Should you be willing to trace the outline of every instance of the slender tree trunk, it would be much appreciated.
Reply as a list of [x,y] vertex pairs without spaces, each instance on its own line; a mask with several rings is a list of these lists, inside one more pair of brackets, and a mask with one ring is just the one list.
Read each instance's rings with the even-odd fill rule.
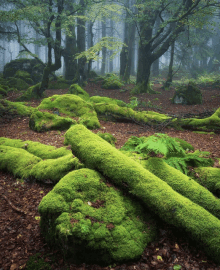
[[[73,24],[71,25],[69,25],[68,28],[70,35],[66,34],[65,41],[65,50],[63,54],[64,58],[64,66],[65,73],[64,71],[64,76],[66,80],[72,80],[76,77],[77,71],[77,60],[73,58],[77,52],[76,38],[75,29],[75,25]],[[67,9],[71,12],[73,12],[73,6],[67,4]]]
[[[102,50],[102,59],[101,70],[101,74],[103,75],[105,74],[106,66],[106,57],[107,51],[106,47],[103,47]],[[104,22],[102,22],[102,38],[105,37],[106,37],[106,21]]]
[[164,90],[169,89],[170,85],[172,84],[173,74],[173,70],[174,54],[175,47],[175,43],[174,41],[171,45],[170,61],[169,65],[169,69],[167,79],[163,87]]
[[[112,73],[113,71],[113,59],[112,58],[113,52],[111,49],[110,53],[109,66],[109,72]],[[113,32],[114,28],[113,30],[114,24],[113,20],[110,19],[110,36],[113,37],[114,35],[114,30]]]
[[[93,22],[89,22],[88,25],[88,49],[94,46],[94,42],[93,40],[94,36],[93,31],[93,24],[94,24]],[[93,60],[91,59],[90,58],[88,65],[88,70],[87,72],[89,77],[89,74],[92,68],[92,64]]]
[[[78,53],[85,51],[85,20],[81,19],[82,18],[77,18],[77,47]],[[83,57],[79,59],[78,60],[78,70],[77,75],[78,73],[77,80],[80,85],[83,85],[83,83],[86,79],[87,74],[86,73],[85,67],[86,63],[86,59],[87,58]],[[82,8],[83,9],[85,5],[84,0],[80,0],[80,4]],[[80,15],[84,15],[84,10],[82,10],[77,14]]]

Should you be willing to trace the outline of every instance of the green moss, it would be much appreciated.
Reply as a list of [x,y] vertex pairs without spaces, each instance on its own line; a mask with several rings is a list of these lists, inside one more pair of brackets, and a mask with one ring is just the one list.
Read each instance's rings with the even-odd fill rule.
[[125,84],[121,83],[118,76],[114,74],[107,74],[104,78],[104,80],[102,82],[102,88],[107,89],[119,89],[123,87],[124,85]]
[[55,95],[51,97],[43,99],[41,103],[38,108],[40,109],[57,110],[60,112],[72,117],[77,117],[78,119],[77,121],[83,124],[89,128],[92,129],[99,128],[100,124],[98,120],[97,115],[93,107],[90,103],[88,103],[82,99],[78,96],[70,94],[67,94],[63,95]]
[[219,168],[205,167],[198,167],[200,168],[195,168],[194,171],[196,173],[192,174],[192,176],[197,183],[198,181],[198,183],[206,188],[214,194],[218,196],[220,199],[220,170]]
[[27,89],[27,91],[23,92],[23,94],[15,100],[20,101],[27,101],[33,99],[39,99],[39,95],[38,97],[37,93],[41,86],[41,83],[37,83],[37,84],[32,86]]
[[176,191],[197,204],[201,206],[208,211],[218,218],[220,218],[220,200],[216,198],[213,194],[193,180],[179,171],[165,163],[164,159],[158,158],[150,158],[147,160],[142,160],[141,162],[142,166],[155,175],[164,181]]
[[5,97],[6,95],[7,97],[7,91],[3,89],[1,85],[0,86],[0,95]]
[[[0,169],[8,171],[12,173],[16,176],[27,179],[35,179],[39,181],[51,180],[53,182],[57,182],[65,175],[69,172],[73,170],[82,168],[85,166],[76,158],[71,154],[65,155],[61,157],[54,159],[48,159],[44,160],[30,153],[24,149],[20,148],[15,148],[10,146],[6,146],[2,144],[0,146]],[[45,150],[44,155],[42,154],[41,156],[48,156]],[[31,152],[37,152],[36,150]]]
[[72,125],[76,124],[77,122],[74,120],[70,118],[66,117],[61,117],[55,114],[52,114],[47,112],[35,111],[30,117],[29,123],[29,127],[33,130],[39,132],[44,132],[50,130],[66,130]]
[[98,115],[103,115],[106,117],[112,118],[117,120],[118,119],[124,119],[139,122],[144,124],[148,123],[152,125],[160,123],[166,121],[170,119],[171,118],[165,115],[150,111],[141,111],[143,112],[134,111],[133,109],[125,107],[121,107],[117,105],[113,104],[98,103],[94,103],[93,105]]
[[29,257],[29,258],[26,265],[26,270],[51,270],[51,267],[49,263],[47,262],[45,262],[44,258],[41,258],[40,253],[38,253],[34,255]]
[[180,229],[182,229],[186,232],[205,249],[206,253],[214,260],[220,264],[220,220],[202,207],[175,191],[165,182],[144,168],[139,164],[123,154],[119,151],[81,125],[75,125],[68,130],[65,135],[65,143],[71,144],[73,153],[88,167],[92,169],[97,169],[110,178],[112,182],[123,188],[125,188],[131,193],[139,198],[143,202],[145,206],[153,211],[162,219],[166,222],[175,226]]
[[183,119],[180,120],[180,125],[185,128],[195,128],[206,131],[206,130],[210,131],[211,130],[219,130],[220,122],[220,108],[218,109],[217,109],[215,113],[209,117],[202,119],[197,119],[193,118]]
[[69,89],[68,94],[73,94],[78,96],[87,101],[89,100],[89,94],[84,90],[77,84],[72,84]]
[[36,109],[32,107],[25,106],[24,103],[20,102],[11,102],[7,100],[1,100],[0,103],[0,116],[8,115],[12,115],[16,116],[20,115],[23,116],[27,116],[31,115],[31,113]]
[[18,176],[23,178],[27,178],[29,177],[29,173],[32,167],[36,164],[41,161],[41,159],[29,153],[22,149],[15,148],[8,146],[0,145],[0,169],[2,170],[6,170],[12,173],[13,173],[14,176]]
[[17,72],[16,70],[15,77],[18,78],[19,78],[23,80],[28,84],[33,84],[33,80],[31,78],[30,72],[29,74],[27,71],[19,70]]
[[24,90],[28,89],[29,85],[22,79],[21,78],[9,77],[7,80],[7,84],[9,87],[13,87],[19,90]]
[[65,89],[69,88],[69,84],[64,80],[59,80],[55,81],[51,81],[48,86],[48,89]]
[[64,147],[57,148],[53,146],[27,140],[28,141],[24,141],[17,139],[11,139],[3,137],[0,137],[0,145],[9,146],[15,148],[21,148],[34,155],[42,159],[54,159],[68,155],[70,155],[72,152]]
[[115,104],[122,107],[126,107],[127,104],[121,100],[111,98],[107,97],[96,96],[92,96],[91,98],[90,96],[90,102],[97,103]]
[[112,145],[115,146],[115,144],[117,140],[112,134],[108,133],[104,133],[98,132],[97,135]]
[[142,208],[138,203],[125,196],[119,191],[105,184],[105,180],[103,176],[97,172],[87,169],[80,169],[80,170],[69,173],[43,198],[39,206],[39,210],[41,217],[41,230],[47,241],[51,244],[57,243],[62,250],[68,256],[76,258],[80,262],[84,262],[104,264],[108,264],[112,262],[119,262],[139,258],[148,242],[155,238],[155,226],[147,211]]
[[160,94],[160,92],[153,90],[150,83],[147,84],[147,85],[144,83],[140,83],[142,84],[138,84],[131,90],[131,94],[149,93],[150,94]]

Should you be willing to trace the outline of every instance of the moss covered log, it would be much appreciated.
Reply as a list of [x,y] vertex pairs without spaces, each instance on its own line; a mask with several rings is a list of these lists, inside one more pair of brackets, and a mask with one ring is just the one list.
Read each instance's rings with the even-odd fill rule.
[[[49,180],[55,183],[59,181],[62,177],[71,171],[77,169],[83,168],[84,166],[78,159],[71,154],[65,155],[57,158],[51,159],[47,159],[43,160],[39,157],[36,156],[21,148],[17,148],[0,144],[0,169],[8,171],[12,173],[16,176],[20,177],[24,179],[34,179],[45,182],[45,181]],[[38,150],[39,156],[47,156],[48,153],[42,154]]]
[[81,262],[104,264],[108,264],[112,262],[118,262],[135,259],[139,258],[149,242],[155,240],[156,232],[156,224],[149,214],[138,203],[126,196],[120,191],[116,189],[108,183],[107,185],[103,176],[96,171],[84,168],[67,174],[42,200],[39,206],[39,210],[41,217],[40,228],[48,243],[59,246],[67,257],[71,257],[74,261]]
[[220,263],[220,220],[202,207],[176,192],[165,182],[144,168],[139,164],[123,154],[119,151],[81,125],[77,125],[70,128],[65,135],[65,143],[71,145],[73,153],[89,168],[98,170],[108,177],[117,185],[128,190],[131,193],[141,199],[145,205],[153,211],[166,222],[171,224],[188,233],[197,243],[201,245],[209,256],[218,263]]

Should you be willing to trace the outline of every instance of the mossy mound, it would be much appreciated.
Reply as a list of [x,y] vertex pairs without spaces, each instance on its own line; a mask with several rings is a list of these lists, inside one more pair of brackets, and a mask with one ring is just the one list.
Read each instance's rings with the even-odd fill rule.
[[31,78],[30,72],[29,74],[27,71],[19,70],[17,71],[16,72],[14,77],[17,78],[19,78],[25,81],[26,83],[31,85],[34,84],[33,80]]
[[96,96],[92,96],[91,98],[90,96],[90,102],[97,103],[115,104],[122,107],[126,107],[127,105],[126,103],[121,100],[116,99],[107,97]]
[[0,137],[0,145],[9,146],[15,148],[20,148],[24,149],[28,152],[42,159],[54,159],[68,155],[70,155],[72,152],[64,147],[57,148],[53,146],[49,145],[46,145],[39,142],[35,142],[27,140],[28,141],[23,141],[19,139],[11,139],[3,137]]
[[97,172],[89,169],[82,169],[67,174],[42,200],[39,206],[39,210],[41,217],[40,227],[42,232],[48,243],[59,246],[66,256],[73,258],[81,262],[104,264],[108,264],[112,262],[120,262],[139,258],[149,242],[155,239],[156,233],[156,225],[145,208],[145,210],[136,202],[117,190],[109,184],[107,185],[104,177]]
[[35,59],[22,58],[20,59],[13,60],[5,65],[4,68],[3,74],[4,78],[13,77],[14,77],[17,71],[23,71],[27,72],[31,75],[31,79],[32,79],[34,83],[40,82],[40,81],[42,77],[44,66],[41,64]]
[[46,112],[36,111],[32,113],[30,117],[29,124],[30,129],[31,129],[38,132],[44,132],[50,130],[66,130],[72,125],[76,124],[77,122],[74,120],[68,117],[62,117],[55,114],[50,113]]
[[107,89],[119,89],[123,87],[124,85],[124,84],[120,82],[120,80],[118,76],[114,74],[107,74],[104,78],[104,80],[102,82],[102,88]]
[[5,170],[11,172],[14,176],[18,176],[24,179],[29,179],[27,180],[35,179],[39,181],[45,182],[49,180],[55,183],[59,181],[62,177],[71,171],[77,169],[83,168],[84,166],[78,159],[71,154],[65,155],[61,157],[54,159],[47,159],[43,160],[36,156],[21,148],[17,148],[0,144],[0,169]]
[[51,97],[43,99],[41,103],[38,108],[41,109],[45,109],[55,111],[59,111],[57,112],[63,113],[71,117],[78,117],[77,121],[83,124],[87,127],[91,129],[99,128],[100,126],[99,119],[98,121],[97,115],[92,105],[84,100],[78,96],[70,94],[66,94],[64,95],[55,95]]
[[160,94],[160,92],[158,91],[153,90],[153,88],[152,88],[150,83],[147,84],[147,85],[144,83],[140,83],[138,84],[131,90],[131,94],[139,94],[143,93],[156,94]]
[[104,133],[98,132],[97,135],[103,139],[108,142],[112,145],[115,146],[115,144],[117,141],[117,140],[112,134],[108,133]]
[[220,170],[219,168],[207,167],[198,167],[200,168],[195,168],[193,173],[191,174],[194,180],[206,188],[214,194],[219,198],[220,198]]
[[220,220],[213,215],[201,206],[177,192],[167,183],[147,170],[140,164],[127,157],[119,151],[90,131],[81,125],[74,125],[65,133],[65,143],[70,144],[73,152],[88,168],[95,169],[107,176],[114,183],[119,187],[128,191],[140,199],[146,207],[150,209],[162,219],[166,222],[175,226],[180,230],[187,234],[203,248],[206,252],[216,263],[220,263]]
[[57,81],[50,81],[49,86],[48,84],[48,89],[65,89],[69,88],[69,84],[68,81],[63,78],[64,77],[59,76],[57,79]]
[[196,84],[192,82],[189,82],[189,84],[185,86],[185,85],[178,87],[172,99],[172,103],[179,104],[193,105],[198,104],[202,104],[202,94],[200,90]]
[[98,74],[93,70],[91,70],[88,75],[88,78],[93,79],[93,78],[97,78],[98,76]]
[[11,88],[15,88],[20,91],[21,90],[25,90],[29,88],[29,85],[22,79],[20,78],[11,77],[7,78],[7,85]]
[[22,102],[12,102],[5,100],[0,100],[0,115],[1,117],[8,116],[16,117],[19,116],[30,116],[31,114],[35,109],[32,107],[25,106]]
[[73,94],[78,96],[87,101],[89,100],[89,94],[84,90],[77,84],[72,84],[69,89],[68,94]]
[[37,94],[41,86],[41,83],[37,83],[37,84],[30,87],[25,91],[24,91],[22,95],[15,100],[19,101],[27,101],[33,99],[39,99],[39,96]]
[[7,96],[7,92],[0,84],[0,94],[2,97],[6,97]]

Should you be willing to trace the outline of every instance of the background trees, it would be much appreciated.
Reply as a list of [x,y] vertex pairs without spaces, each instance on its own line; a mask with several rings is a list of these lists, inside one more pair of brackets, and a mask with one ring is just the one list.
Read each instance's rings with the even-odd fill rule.
[[[172,69],[173,63],[177,63],[191,70],[193,76],[204,69],[210,71],[218,69],[219,56],[218,35],[219,29],[217,24],[211,27],[212,22],[218,23],[219,17],[218,9],[219,3],[215,0],[210,1],[200,0],[164,1],[158,0],[154,1],[136,0],[111,1],[81,0],[44,0],[40,2],[34,0],[20,1],[8,0],[0,3],[2,21],[0,28],[2,66],[13,58],[23,55],[35,58],[45,66],[41,87],[37,94],[41,95],[48,86],[49,74],[61,69],[66,79],[83,84],[92,68],[102,74],[109,71],[120,72],[121,78],[129,83],[130,75],[136,73],[136,93],[151,91],[149,84],[150,74],[158,75],[160,66],[159,62],[171,57],[167,87],[172,81]],[[8,42],[13,39],[14,43],[10,42],[10,48],[18,42],[19,46],[16,54],[6,50]],[[165,53],[171,49],[170,54]]]

